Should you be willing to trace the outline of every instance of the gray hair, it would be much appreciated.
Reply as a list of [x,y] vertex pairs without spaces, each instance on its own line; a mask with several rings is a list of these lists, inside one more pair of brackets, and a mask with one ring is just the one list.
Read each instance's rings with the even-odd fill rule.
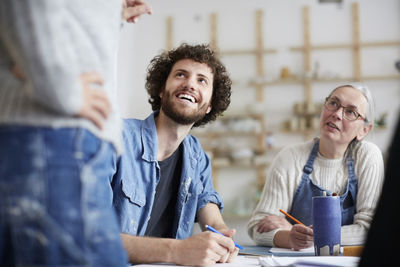
[[335,88],[329,95],[329,97],[338,89],[344,87],[350,87],[355,89],[359,91],[363,94],[367,101],[367,105],[366,110],[365,119],[364,121],[366,125],[374,125],[375,117],[375,107],[373,98],[371,92],[368,87],[362,84],[352,83],[349,84],[341,85]]
[[[359,91],[363,94],[367,101],[367,105],[366,109],[365,120],[364,119],[365,126],[372,125],[371,131],[373,128],[375,116],[375,107],[373,98],[371,93],[368,87],[364,85],[355,83],[351,83],[349,84],[341,85],[335,88],[329,95],[329,97],[338,89],[344,87],[350,87],[355,89]],[[344,155],[343,159],[346,160],[348,154],[353,152],[360,142],[355,138],[350,142],[350,143],[347,148]]]

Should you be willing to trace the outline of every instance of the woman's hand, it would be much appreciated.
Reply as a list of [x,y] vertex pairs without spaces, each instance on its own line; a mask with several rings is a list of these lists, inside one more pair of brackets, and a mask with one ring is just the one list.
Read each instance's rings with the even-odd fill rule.
[[289,243],[291,248],[295,250],[298,250],[306,248],[313,246],[313,228],[298,224],[294,224],[296,225],[293,225],[289,233]]
[[259,233],[268,232],[276,229],[279,228],[287,230],[290,230],[292,226],[285,218],[280,216],[274,215],[270,215],[268,216],[267,216],[263,219],[257,224],[257,230]]

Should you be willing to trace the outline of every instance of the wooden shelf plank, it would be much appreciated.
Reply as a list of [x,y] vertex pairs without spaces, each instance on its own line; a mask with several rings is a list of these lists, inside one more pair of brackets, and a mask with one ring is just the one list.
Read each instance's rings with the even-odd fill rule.
[[[304,79],[286,79],[284,80],[277,80],[261,82],[249,82],[248,85],[249,87],[260,86],[270,86],[274,85],[291,84],[300,84],[304,83]],[[337,77],[333,78],[322,78],[310,79],[310,82],[315,83],[325,83],[334,82],[354,82],[356,78],[352,77]],[[400,75],[398,74],[395,74],[391,75],[372,75],[364,76],[360,77],[360,81],[375,80],[398,80],[400,79]]]
[[166,19],[166,46],[167,50],[171,50],[173,47],[173,18],[170,16],[169,15]]
[[217,51],[218,47],[218,28],[217,26],[218,22],[218,18],[216,13],[211,13],[210,16],[210,44],[211,48],[215,51]]
[[[399,46],[400,48],[400,41],[384,41],[382,42],[360,42],[359,46],[362,48],[385,47],[390,46]],[[342,49],[351,49],[355,46],[352,44],[327,44],[325,45],[311,45],[310,48],[312,50],[323,50]],[[305,49],[304,48],[303,46],[293,46],[289,48],[291,49],[289,50],[296,52],[301,52]]]
[[256,164],[254,163],[250,163],[232,162],[228,163],[230,164],[224,165],[220,165],[220,166],[217,164],[213,164],[213,168],[257,168],[262,167],[264,168],[270,164],[264,163],[260,163]]
[[[253,55],[257,53],[257,50],[255,49],[239,49],[237,50],[226,50],[220,51],[220,55],[223,56],[230,56],[247,55]],[[260,51],[263,53],[277,53],[277,50],[275,49],[265,49],[265,48]]]
[[398,74],[394,74],[392,75],[374,75],[364,76],[360,79],[363,80],[397,80],[395,79],[399,80],[400,79],[400,75]]
[[210,131],[204,132],[191,132],[191,134],[197,137],[202,138],[214,138],[230,136],[231,137],[250,137],[254,138],[256,136],[264,134],[260,131],[260,132],[251,131],[247,132],[245,131],[241,132],[235,131],[231,131],[225,130],[227,131],[215,132]]
[[361,56],[360,37],[360,33],[359,12],[359,8],[358,3],[353,3],[352,6],[352,18],[353,22],[352,26],[353,36],[353,72],[354,80],[359,82],[361,79],[362,74],[361,71]]
[[395,46],[399,46],[400,48],[400,41],[383,41],[381,42],[368,42],[360,43],[360,46],[365,48],[368,47],[380,47]]

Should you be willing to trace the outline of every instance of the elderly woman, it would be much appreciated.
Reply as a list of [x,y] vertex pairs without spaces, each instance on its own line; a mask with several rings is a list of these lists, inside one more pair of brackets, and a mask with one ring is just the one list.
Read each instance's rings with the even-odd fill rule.
[[372,143],[362,140],[372,128],[374,108],[372,97],[369,91],[366,87],[355,85],[345,85],[335,88],[326,99],[320,118],[320,137],[307,142],[283,149],[277,156],[269,170],[269,174],[265,184],[261,198],[248,224],[248,233],[258,245],[283,247],[297,250],[308,247],[313,246],[313,228],[298,224],[293,225],[280,213],[279,209],[285,210],[306,225],[311,225],[311,212],[312,196],[321,196],[324,191],[329,195],[336,193],[340,195],[342,216],[341,241],[342,245],[359,245],[363,243],[374,213],[375,207],[380,194],[384,171],[382,154],[378,147]]

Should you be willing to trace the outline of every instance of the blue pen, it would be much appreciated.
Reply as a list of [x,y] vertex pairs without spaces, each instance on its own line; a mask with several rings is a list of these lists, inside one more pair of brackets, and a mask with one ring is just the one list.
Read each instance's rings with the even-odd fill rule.
[[[218,234],[225,236],[225,235],[220,232],[212,227],[208,225],[206,225],[206,228],[211,231]],[[238,244],[235,242],[234,241],[235,246],[241,250],[243,250],[243,247]]]

